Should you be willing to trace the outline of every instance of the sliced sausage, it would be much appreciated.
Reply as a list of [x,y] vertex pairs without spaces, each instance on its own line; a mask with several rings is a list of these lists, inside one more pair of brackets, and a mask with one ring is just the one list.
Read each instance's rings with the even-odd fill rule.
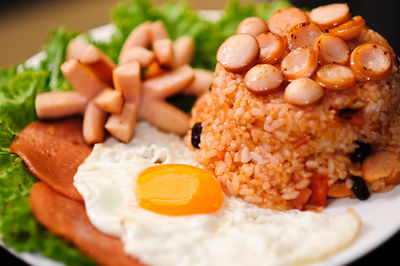
[[309,48],[298,48],[291,52],[282,60],[281,65],[281,70],[285,77],[289,80],[293,80],[299,78],[306,77],[310,77],[316,71],[318,64],[318,58],[315,51]]
[[217,52],[217,61],[225,68],[229,71],[236,72],[240,72],[245,71],[252,67],[258,58],[260,50],[257,40],[253,36],[246,34],[238,34],[230,37],[220,46]]
[[249,34],[255,37],[256,37],[263,33],[267,33],[268,29],[268,25],[267,24],[263,19],[256,17],[248,17],[241,22],[238,27],[236,33],[239,34],[243,33],[244,34]]
[[350,56],[350,51],[345,41],[340,38],[335,36],[327,33],[321,35],[315,40],[314,45],[314,49],[318,54],[319,61],[323,64],[330,64],[334,63],[339,64],[343,64],[343,65],[347,64]]
[[281,85],[283,81],[283,77],[281,71],[277,67],[267,64],[259,64],[250,69],[244,76],[244,83],[247,88],[256,95],[269,93],[277,88]]
[[143,86],[143,92],[145,97],[163,99],[167,97],[177,93],[184,89],[192,81],[194,77],[194,73],[192,68],[188,65],[185,65],[172,71],[161,75],[157,77],[144,81]]
[[180,135],[184,135],[188,132],[190,119],[188,115],[177,108],[163,101],[157,100],[143,101],[140,112],[140,117],[150,122],[161,129],[166,131],[175,133]]
[[399,167],[399,156],[397,153],[390,151],[380,151],[373,154],[365,159],[362,164],[362,176],[366,181],[371,183],[379,179],[384,178],[391,178],[395,175],[397,175],[400,170]]
[[307,22],[308,18],[306,13],[300,9],[293,7],[288,7],[274,12],[270,17],[268,21],[268,26],[270,31],[281,35],[285,36],[290,29],[295,25],[301,23]]
[[151,23],[149,22],[145,22],[140,25],[134,29],[132,31],[123,45],[120,54],[120,58],[126,57],[125,56],[125,52],[130,49],[128,48],[140,46],[141,47],[145,47],[149,46],[151,42],[150,27]]
[[350,20],[334,28],[329,29],[329,33],[330,33],[345,40],[350,40],[354,39],[358,37],[365,26],[365,21],[361,16],[358,16],[354,17]]
[[37,95],[35,101],[35,106],[36,112],[39,118],[43,119],[47,119],[58,118],[79,114],[83,114],[83,113],[88,102],[88,98],[85,97],[78,93],[73,91],[69,92],[58,91],[56,92],[44,92]]
[[169,38],[168,33],[163,22],[160,20],[157,21],[150,24],[150,32],[151,42],[154,42],[158,40],[163,39]]
[[75,38],[69,42],[66,51],[66,60],[73,59],[80,59],[82,55],[85,50],[89,45],[88,43],[83,40],[79,38]]
[[153,42],[153,50],[155,57],[160,64],[160,65],[165,67],[168,68],[172,68],[174,64],[174,55],[173,42],[169,39],[160,39]]
[[146,48],[142,47],[131,47],[124,53],[123,57],[120,57],[119,63],[120,65],[134,61],[138,61],[141,67],[145,68],[146,67],[147,67],[153,62],[154,58],[154,53]]
[[389,51],[381,45],[377,44],[366,43],[359,46],[352,52],[350,59],[350,63],[352,68],[355,73],[358,80],[363,81],[367,81],[371,80],[376,81],[381,80],[385,78],[391,73],[392,65],[391,55]]
[[120,114],[114,114],[109,117],[105,125],[105,127],[110,134],[117,139],[126,143],[130,141],[133,135],[138,113],[138,102],[125,102],[125,103]]
[[154,78],[163,74],[167,72],[167,69],[161,67],[159,63],[157,61],[153,61],[145,71],[144,76],[146,80],[149,79]]
[[185,88],[182,91],[183,94],[193,95],[198,96],[200,95],[209,89],[212,83],[213,73],[210,71],[205,70],[201,69],[194,69],[194,78],[192,82]]
[[311,20],[312,21],[326,28],[334,27],[343,23],[350,19],[350,15],[349,8],[347,4],[332,4],[328,5],[322,6],[312,9],[309,15]]
[[181,66],[186,64],[190,64],[190,63],[192,59],[195,47],[194,39],[190,36],[183,36],[175,40],[175,41],[173,45],[174,55],[174,68],[177,68]]
[[140,64],[136,61],[132,61],[134,62],[127,63],[123,65],[118,66],[113,72],[113,76],[114,84],[115,89],[121,92],[125,100],[128,101],[138,100],[140,97],[141,75]]
[[321,67],[317,72],[315,81],[325,88],[333,90],[341,90],[348,89],[354,86],[356,82],[355,74],[350,68],[345,66],[334,64],[329,64]]
[[291,28],[286,37],[289,49],[292,51],[298,48],[303,47],[309,47],[309,48],[313,47],[313,45],[315,41],[323,32],[322,30],[317,24],[309,22],[305,22],[307,23],[302,23],[298,24]]
[[285,101],[291,104],[302,106],[310,105],[319,101],[323,97],[324,93],[323,88],[314,81],[308,78],[301,78],[293,81],[287,86],[285,90],[284,97]]
[[87,144],[98,143],[104,141],[105,136],[104,127],[106,119],[107,113],[102,110],[92,101],[87,105],[84,115],[83,122],[83,136]]
[[104,82],[112,87],[113,82],[112,77],[112,71],[116,66],[114,62],[106,55],[99,49],[93,45],[89,45],[85,50],[81,56],[80,61],[84,64],[90,67],[93,72]]
[[260,49],[260,53],[258,62],[260,63],[269,64],[274,64],[278,62],[282,57],[284,53],[285,49],[285,41],[283,37],[278,34],[272,33],[265,33],[258,36],[257,39]]
[[108,85],[102,81],[92,72],[90,68],[86,66],[81,63],[76,59],[71,59],[61,64],[61,70],[64,76],[67,80],[77,92],[90,99],[104,89],[108,87]]
[[123,99],[121,91],[112,89],[110,88],[106,88],[101,92],[93,99],[97,106],[101,108],[103,111],[114,114],[119,114],[121,111],[123,103]]

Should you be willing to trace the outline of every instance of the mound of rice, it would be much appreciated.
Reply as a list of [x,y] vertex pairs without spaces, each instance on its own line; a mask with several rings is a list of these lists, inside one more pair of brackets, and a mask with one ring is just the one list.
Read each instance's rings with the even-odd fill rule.
[[[256,96],[245,87],[242,74],[236,74],[226,71],[221,65],[217,65],[214,76],[212,89],[201,97],[196,103],[192,111],[191,125],[201,121],[202,128],[200,148],[196,150],[196,159],[217,177],[227,194],[241,197],[248,202],[269,208],[284,210],[294,208],[293,200],[297,198],[301,190],[309,186],[311,177],[315,172],[329,177],[328,186],[343,181],[348,188],[352,187],[351,175],[362,176],[360,163],[352,163],[349,156],[357,147],[356,141],[371,144],[374,151],[386,150],[400,152],[400,73],[393,73],[383,81],[360,83],[351,89],[340,91],[327,90],[321,102],[317,105],[309,107],[300,107],[287,103],[283,98],[283,89],[263,96]],[[347,108],[362,110],[364,120],[361,126],[337,118],[338,111]],[[368,185],[370,191],[384,191],[393,186],[386,183],[385,179],[380,179]]]

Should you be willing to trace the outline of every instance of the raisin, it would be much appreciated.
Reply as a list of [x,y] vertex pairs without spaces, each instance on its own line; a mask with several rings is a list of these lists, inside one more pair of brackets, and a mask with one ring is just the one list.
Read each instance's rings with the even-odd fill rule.
[[195,123],[192,129],[191,140],[192,146],[197,149],[199,149],[200,139],[201,134],[202,130],[202,127],[201,122],[196,122],[198,123]]
[[370,194],[370,193],[366,184],[363,178],[361,177],[356,176],[352,176],[351,178],[353,181],[352,191],[359,200],[365,200],[369,198]]
[[339,117],[340,118],[344,119],[345,120],[350,120],[353,116],[357,114],[357,110],[355,109],[348,108],[344,108],[344,109],[339,110],[337,114]]
[[363,162],[362,161],[373,153],[373,150],[371,145],[367,143],[364,143],[359,141],[355,141],[355,144],[359,145],[357,146],[359,147],[355,149],[353,153],[350,154],[350,158],[353,163],[359,162]]

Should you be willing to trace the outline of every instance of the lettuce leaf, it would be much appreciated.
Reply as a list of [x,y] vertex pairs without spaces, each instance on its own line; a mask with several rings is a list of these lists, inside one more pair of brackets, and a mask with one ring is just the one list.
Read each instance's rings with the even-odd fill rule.
[[[9,153],[9,146],[12,141],[26,125],[37,119],[34,107],[35,98],[38,93],[44,91],[71,90],[71,87],[62,75],[60,68],[65,59],[65,52],[68,42],[79,34],[63,28],[53,31],[44,49],[47,58],[42,61],[37,69],[32,69],[24,65],[0,70],[0,222],[0,232],[3,242],[17,251],[38,252],[44,255],[69,265],[94,265],[93,261],[88,258],[70,244],[49,232],[37,222],[30,211],[28,197],[30,189],[37,180],[29,171],[19,157]],[[158,7],[154,6],[150,0],[131,0],[116,6],[113,12],[113,22],[116,26],[116,31],[108,42],[98,42],[88,37],[90,42],[96,45],[116,61],[123,43],[133,29],[140,24],[148,20],[162,20],[165,24],[172,39],[185,35],[191,35],[195,41],[196,49],[193,60],[193,66],[213,70],[216,63],[216,52],[221,43],[228,37],[233,34],[241,20],[250,16],[257,16],[267,19],[270,14],[277,9],[289,6],[287,0],[278,0],[268,3],[253,5],[241,5],[238,0],[230,1],[221,19],[215,23],[203,19],[193,10],[187,2],[170,2]],[[172,97],[169,101],[188,110],[194,99],[184,100],[180,98]]]

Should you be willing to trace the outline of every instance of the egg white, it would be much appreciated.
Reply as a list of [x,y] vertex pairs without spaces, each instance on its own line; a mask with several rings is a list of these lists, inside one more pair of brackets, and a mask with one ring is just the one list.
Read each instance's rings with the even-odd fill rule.
[[157,214],[141,208],[137,203],[134,191],[137,179],[141,171],[158,163],[175,163],[201,166],[193,160],[193,153],[178,136],[161,132],[146,122],[139,122],[135,130],[135,136],[129,144],[121,143],[112,138],[101,144],[96,144],[91,154],[79,168],[75,177],[75,186],[84,198],[87,214],[93,225],[101,231],[121,238],[124,244],[125,252],[147,264],[158,265],[285,265],[311,261],[328,255],[351,243],[358,231],[360,223],[357,215],[351,211],[337,215],[295,211],[281,212],[260,208],[233,197],[225,197],[223,207],[216,213],[184,216],[169,216]]

